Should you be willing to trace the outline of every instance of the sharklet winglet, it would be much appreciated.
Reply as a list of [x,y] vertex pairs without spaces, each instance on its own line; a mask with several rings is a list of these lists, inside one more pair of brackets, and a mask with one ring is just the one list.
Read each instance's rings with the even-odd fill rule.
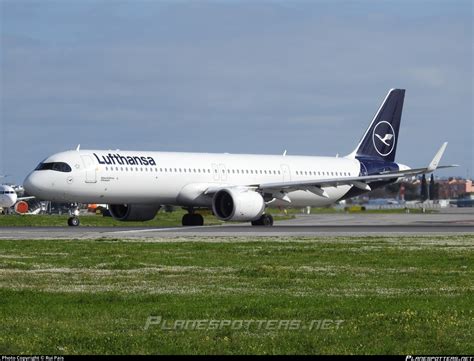
[[444,142],[436,154],[431,162],[427,168],[428,172],[432,172],[437,169],[437,168],[442,157],[444,153],[448,143],[446,142]]

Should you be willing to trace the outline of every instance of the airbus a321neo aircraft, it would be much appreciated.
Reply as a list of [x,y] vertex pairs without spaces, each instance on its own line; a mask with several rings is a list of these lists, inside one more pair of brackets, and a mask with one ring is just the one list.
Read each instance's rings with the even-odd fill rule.
[[[268,206],[285,207],[325,206],[401,180],[405,177],[434,172],[438,165],[447,143],[443,144],[431,163],[425,168],[412,169],[395,161],[395,156],[405,91],[391,88],[355,150],[345,157],[227,154],[89,150],[75,150],[58,153],[46,158],[25,178],[24,187],[28,193],[40,199],[60,202],[108,204],[111,215],[119,221],[145,221],[153,219],[162,204],[178,206],[188,210],[181,221],[184,226],[203,224],[203,218],[197,211],[201,209],[211,209],[216,217],[224,221],[247,221],[255,225],[273,225],[273,218],[264,212]],[[72,226],[80,225],[76,213],[72,214],[67,223]]]

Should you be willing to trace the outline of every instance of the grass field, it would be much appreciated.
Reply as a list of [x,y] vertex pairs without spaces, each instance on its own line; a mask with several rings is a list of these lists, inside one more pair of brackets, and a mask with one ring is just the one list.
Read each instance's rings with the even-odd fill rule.
[[[75,354],[88,353],[123,354],[177,353],[206,354],[250,353],[265,354],[326,354],[331,353],[354,354],[474,354],[474,236],[434,236],[391,238],[266,238],[243,242],[235,238],[207,239],[189,242],[180,239],[157,242],[110,240],[70,240],[0,241],[0,354]],[[222,327],[163,329],[162,325],[147,324],[150,316],[167,320],[167,327],[183,320],[217,320]],[[238,329],[223,325],[224,320],[267,320],[266,327],[249,326]],[[326,327],[307,328],[324,320]],[[286,320],[292,320],[293,328],[283,327]]]

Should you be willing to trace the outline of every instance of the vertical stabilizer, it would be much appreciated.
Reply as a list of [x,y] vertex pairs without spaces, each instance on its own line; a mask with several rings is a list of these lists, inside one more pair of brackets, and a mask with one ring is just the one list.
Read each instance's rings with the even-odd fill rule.
[[391,162],[394,162],[398,140],[398,136],[403,106],[405,91],[404,89],[391,89],[387,95],[357,147],[348,157],[368,157]]

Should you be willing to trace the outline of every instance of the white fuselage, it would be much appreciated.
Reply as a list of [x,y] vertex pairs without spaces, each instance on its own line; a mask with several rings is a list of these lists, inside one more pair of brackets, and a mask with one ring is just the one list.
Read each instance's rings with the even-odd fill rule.
[[[123,204],[143,204],[172,205],[194,207],[211,207],[211,198],[203,196],[203,192],[209,187],[226,185],[237,186],[250,186],[255,184],[307,180],[317,178],[354,177],[359,175],[360,163],[357,159],[304,156],[189,153],[126,151],[82,150],[58,153],[41,162],[48,166],[30,173],[24,184],[28,193],[42,199],[63,202]],[[289,207],[324,206],[335,202],[346,194],[351,187],[347,185],[324,188],[328,196],[324,197],[307,191],[294,191],[290,193],[291,203],[278,200],[272,205]]]
[[17,194],[13,188],[9,186],[5,185],[0,185],[0,207],[3,208],[9,208],[15,205],[17,201]]

